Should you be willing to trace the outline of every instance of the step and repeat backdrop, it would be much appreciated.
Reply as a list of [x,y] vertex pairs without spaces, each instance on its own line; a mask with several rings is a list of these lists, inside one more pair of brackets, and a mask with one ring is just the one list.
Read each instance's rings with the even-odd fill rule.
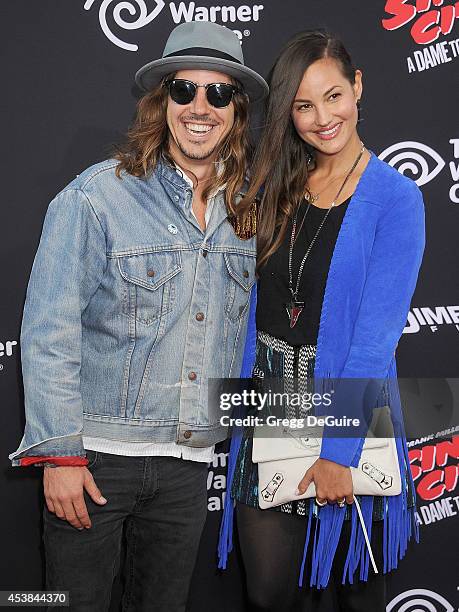
[[[20,363],[19,329],[26,286],[47,205],[54,195],[87,166],[106,157],[133,118],[137,93],[132,78],[137,68],[161,55],[168,34],[175,25],[190,20],[208,20],[231,27],[239,36],[248,64],[266,76],[283,42],[303,28],[326,27],[341,36],[364,75],[361,136],[368,148],[419,184],[426,203],[427,247],[418,285],[398,351],[399,376],[442,379],[444,385],[459,375],[459,284],[457,280],[459,201],[459,2],[444,0],[260,0],[264,3],[210,0],[164,2],[160,0],[15,0],[0,7],[2,34],[2,192],[0,246],[2,268],[0,332],[0,424],[1,556],[0,589],[41,589],[43,578],[43,554],[41,540],[41,470],[10,468],[7,455],[18,447],[24,424]],[[387,612],[451,612],[458,609],[457,541],[459,508],[458,468],[459,432],[452,422],[433,418],[429,434],[410,441],[410,462],[417,489],[421,545],[411,548],[398,570],[389,577]],[[243,574],[237,549],[226,573],[216,572],[214,563],[217,534],[225,492],[226,446],[218,448],[208,474],[208,517],[190,593],[189,611],[246,611]],[[112,611],[119,608],[120,579],[114,585]],[[262,130],[259,112],[253,119],[254,138]]]

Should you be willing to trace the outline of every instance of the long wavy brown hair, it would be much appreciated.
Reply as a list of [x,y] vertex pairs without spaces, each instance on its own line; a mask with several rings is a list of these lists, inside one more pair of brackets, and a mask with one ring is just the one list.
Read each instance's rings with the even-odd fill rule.
[[[120,178],[122,170],[137,177],[145,176],[153,171],[161,157],[173,165],[168,146],[169,131],[166,118],[168,99],[168,89],[162,85],[166,79],[173,78],[174,74],[166,76],[162,83],[142,97],[138,102],[136,116],[126,135],[125,142],[116,148],[114,156],[119,162],[115,173]],[[248,97],[244,94],[236,93],[233,98],[235,117],[233,126],[221,145],[217,159],[224,161],[224,171],[209,185],[203,190],[203,198],[207,199],[211,193],[226,184],[225,197],[228,214],[237,218],[238,210],[237,197],[243,187],[251,152],[251,148],[248,136],[249,115],[248,108]]]
[[239,215],[247,215],[255,198],[263,190],[258,208],[257,227],[257,272],[283,242],[289,222],[307,192],[308,167],[313,163],[313,152],[297,134],[291,116],[293,103],[304,74],[310,65],[319,59],[334,58],[339,64],[345,77],[353,84],[355,80],[355,71],[350,56],[340,40],[324,30],[313,30],[299,33],[286,44],[275,63],[269,75],[270,94],[265,110],[264,130],[255,154],[251,172],[252,180],[245,197],[240,204]]

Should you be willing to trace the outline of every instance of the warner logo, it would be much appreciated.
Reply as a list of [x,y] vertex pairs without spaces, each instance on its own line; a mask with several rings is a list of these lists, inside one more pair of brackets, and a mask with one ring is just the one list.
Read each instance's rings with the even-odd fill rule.
[[410,334],[419,332],[422,326],[428,326],[432,332],[438,331],[438,327],[442,325],[454,325],[459,332],[459,306],[445,306],[413,308],[408,312],[407,324],[402,333]]
[[[4,342],[0,342],[0,358],[3,357],[9,357],[13,356],[15,352],[15,348],[18,344],[18,342],[14,340],[9,340]],[[0,362],[0,372],[3,371],[4,366]]]
[[[139,48],[137,44],[124,40],[125,36],[134,30],[138,30],[150,24],[167,9],[165,0],[111,0],[103,0],[99,6],[98,15],[101,28],[106,37],[114,44],[120,48],[129,51],[138,51]],[[198,5],[194,1],[188,2],[181,1],[168,3],[171,20],[176,24],[193,21],[207,21],[219,23],[231,27],[241,40],[251,34],[250,29],[233,29],[232,24],[245,24],[259,21],[261,12],[265,9],[263,4],[221,5],[202,6]],[[84,9],[90,11],[98,0],[85,0]],[[122,39],[119,35],[121,30],[125,30]]]
[[260,13],[264,9],[264,5],[242,5],[238,7],[232,6],[212,6],[208,7],[200,6],[196,6],[196,2],[183,2],[177,3],[171,2],[169,6],[174,23],[178,24],[183,21],[188,22],[195,20],[198,21],[206,21],[226,23],[259,21]]
[[9,357],[13,355],[13,351],[14,347],[18,345],[17,341],[7,341],[4,343],[0,342],[0,357],[4,357],[5,356]]

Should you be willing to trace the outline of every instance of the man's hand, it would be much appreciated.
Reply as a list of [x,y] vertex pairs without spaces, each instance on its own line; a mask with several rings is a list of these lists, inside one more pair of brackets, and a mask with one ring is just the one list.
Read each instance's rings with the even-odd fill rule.
[[349,504],[353,504],[353,486],[350,468],[341,465],[326,459],[319,458],[307,471],[299,484],[298,489],[299,496],[304,494],[311,483],[314,482],[316,490],[316,499],[320,502],[327,501],[331,503],[344,500]]
[[92,475],[86,467],[62,466],[58,467],[45,467],[43,480],[45,500],[48,510],[60,518],[67,521],[74,527],[80,530],[91,528],[91,522],[84,499],[83,493],[85,489],[95,503],[102,505],[108,503],[96,485]]

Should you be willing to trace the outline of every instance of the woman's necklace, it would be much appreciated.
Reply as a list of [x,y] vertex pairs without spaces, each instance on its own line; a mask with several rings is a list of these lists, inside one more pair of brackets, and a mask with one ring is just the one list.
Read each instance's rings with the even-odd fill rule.
[[[307,199],[313,204],[317,202],[320,198],[321,195],[330,187],[343,176],[344,176],[348,173],[346,172],[343,173],[331,179],[326,186],[319,191],[317,192],[312,192],[308,187],[308,194]],[[362,145],[363,147],[363,143],[361,143]]]
[[318,192],[312,192],[310,189],[309,192],[308,197],[308,201],[312,203],[313,204],[317,202],[324,191],[334,183],[340,179],[343,175],[339,175],[341,176],[336,177],[330,181],[329,182],[325,188]]
[[[288,264],[289,270],[289,290],[291,294],[291,301],[285,305],[291,328],[295,326],[305,306],[305,301],[298,301],[298,292],[305,263],[318,236],[331,210],[335,204],[351,175],[357,166],[365,150],[362,142],[362,147],[354,163],[345,178],[332,203],[328,209],[308,247],[304,256],[301,262],[297,278],[294,285],[292,268],[293,250],[296,238],[296,232],[298,217],[298,210],[297,208],[293,222],[290,240]],[[298,231],[299,234],[311,205],[311,201],[309,201]]]

